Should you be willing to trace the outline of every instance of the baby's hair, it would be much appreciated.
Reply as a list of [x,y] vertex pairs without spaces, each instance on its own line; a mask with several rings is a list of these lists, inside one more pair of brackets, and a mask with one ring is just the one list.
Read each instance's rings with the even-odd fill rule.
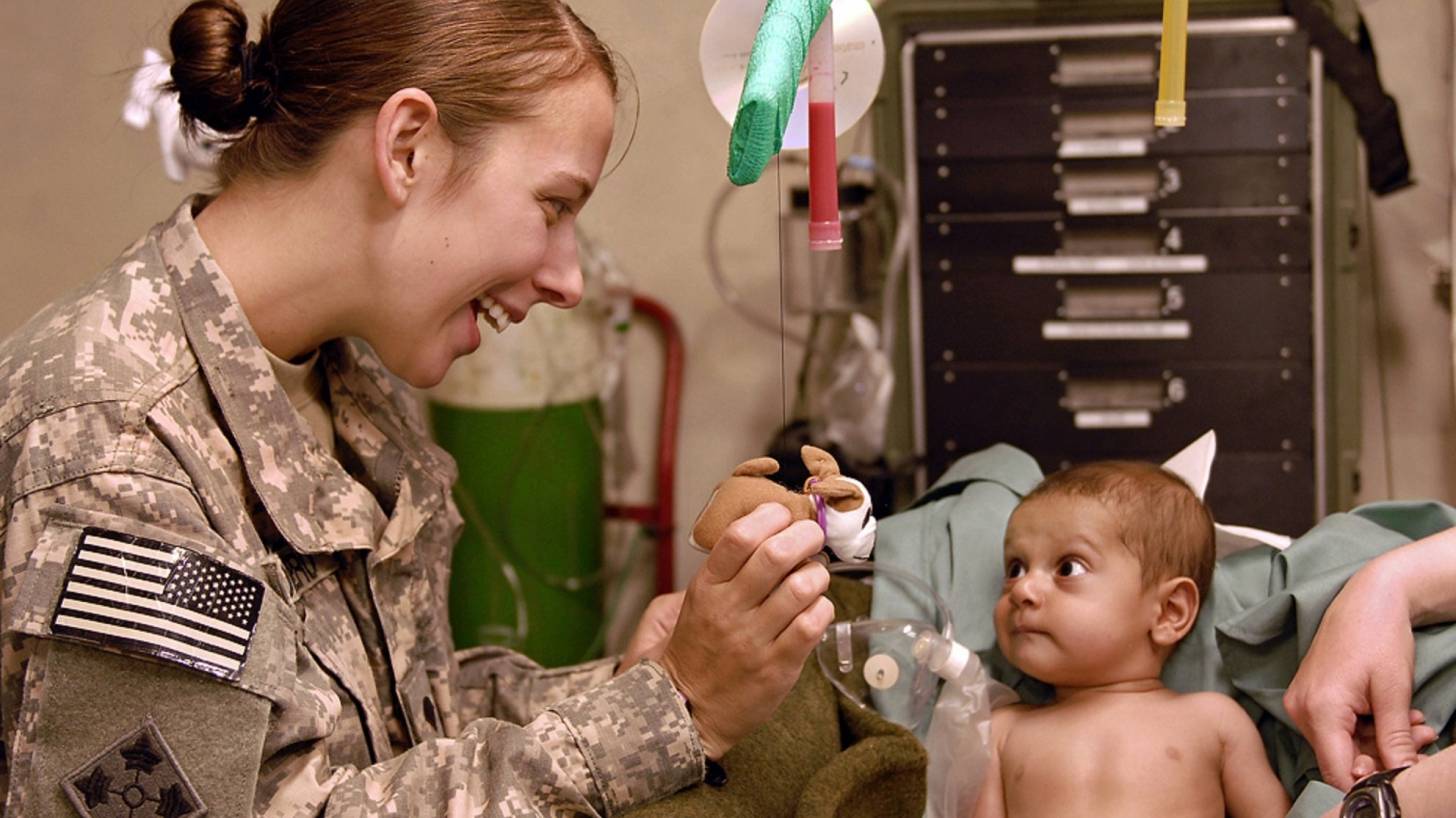
[[538,111],[546,91],[589,70],[600,71],[614,99],[618,93],[617,57],[562,0],[280,0],[271,15],[263,18],[256,42],[249,41],[247,16],[235,0],[196,0],[172,24],[169,38],[173,59],[171,89],[178,91],[184,122],[194,135],[200,122],[231,142],[218,159],[217,174],[221,187],[242,176],[281,177],[307,173],[356,115],[377,109],[397,90],[416,86],[432,96],[445,135],[466,152],[451,170],[450,189],[466,177],[494,124],[528,118]]
[[1206,505],[1180,477],[1154,463],[1135,461],[1100,461],[1073,466],[1048,476],[1022,500],[1023,505],[1039,497],[1056,496],[1081,497],[1096,500],[1108,509],[1120,528],[1121,540],[1139,560],[1145,587],[1173,577],[1189,577],[1196,583],[1201,599],[1206,599],[1213,572],[1215,553],[1213,518]]

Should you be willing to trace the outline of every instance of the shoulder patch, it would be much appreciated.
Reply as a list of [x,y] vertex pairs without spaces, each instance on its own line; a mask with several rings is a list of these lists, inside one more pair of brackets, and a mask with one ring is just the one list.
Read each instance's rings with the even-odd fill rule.
[[258,619],[264,590],[260,580],[188,548],[91,526],[82,533],[64,579],[51,624],[52,633],[176,663],[222,679],[237,680],[241,673]]
[[142,815],[155,815],[164,818],[201,818],[208,810],[154,723],[149,718],[136,730],[120,738],[66,777],[60,786],[82,818],[131,818]]

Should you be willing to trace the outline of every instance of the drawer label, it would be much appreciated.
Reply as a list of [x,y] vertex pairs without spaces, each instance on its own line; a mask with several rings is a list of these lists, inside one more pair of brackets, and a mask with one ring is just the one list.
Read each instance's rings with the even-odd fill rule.
[[1085,138],[1083,139],[1069,139],[1060,143],[1058,150],[1058,158],[1089,158],[1112,157],[1145,156],[1148,151],[1148,140],[1143,138]]
[[1119,274],[1202,273],[1208,271],[1208,258],[1204,255],[1062,256],[1022,255],[1013,257],[1013,272],[1024,275]]
[[1057,341],[1064,340],[1185,340],[1191,338],[1191,326],[1187,320],[1143,320],[1139,321],[1047,321],[1042,323],[1042,335],[1045,340]]
[[1108,196],[1104,197],[1083,197],[1069,199],[1067,203],[1068,213],[1072,215],[1110,215],[1143,214],[1149,212],[1150,207],[1148,198],[1139,196]]
[[1079,429],[1135,429],[1150,428],[1152,424],[1152,412],[1148,410],[1087,410],[1075,412],[1074,417],[1075,427]]

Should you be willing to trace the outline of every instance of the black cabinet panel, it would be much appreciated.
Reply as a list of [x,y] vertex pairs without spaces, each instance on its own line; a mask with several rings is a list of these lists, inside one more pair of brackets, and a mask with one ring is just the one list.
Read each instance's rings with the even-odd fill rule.
[[1188,127],[1173,131],[1153,127],[1153,95],[1076,99],[998,97],[981,100],[937,100],[919,109],[916,122],[918,155],[926,160],[964,158],[999,159],[1033,157],[1090,158],[1141,155],[1157,157],[1196,154],[1226,154],[1301,150],[1308,147],[1309,99],[1303,92],[1281,91],[1252,91],[1236,96],[1188,96]]
[[1280,22],[1230,20],[1224,29],[1189,36],[1188,126],[1174,131],[1155,127],[1157,37],[1132,36],[1119,26],[962,32],[965,43],[920,42],[911,65],[912,108],[904,115],[916,160],[911,168],[918,211],[918,351],[923,387],[917,411],[926,446],[927,480],[934,480],[958,457],[1002,441],[1027,450],[1050,472],[1066,463],[1113,457],[1162,461],[1212,428],[1220,440],[1207,500],[1219,520],[1299,534],[1316,515],[1316,391],[1320,390],[1315,293],[1325,273],[1315,267],[1313,201],[1319,190],[1311,157],[1310,53],[1306,36]]
[[1002,275],[1016,270],[1025,274],[1127,273],[1228,272],[1263,270],[1290,272],[1308,268],[1311,259],[1308,215],[1264,216],[1120,217],[1068,220],[1052,216],[1029,218],[1024,214],[953,214],[927,220],[922,227],[922,264],[925,271],[979,275]]
[[[914,57],[918,91],[923,105],[947,98],[1109,93],[1139,88],[1156,94],[1158,59],[1156,36],[1090,40],[1048,40],[978,45],[940,45],[919,47]],[[1307,38],[1302,34],[1232,35],[1189,38],[1187,87],[1192,92],[1211,89],[1245,89],[1306,86],[1308,82]]]
[[926,374],[927,442],[930,451],[957,455],[1004,441],[1030,451],[1055,451],[1085,459],[1126,456],[1131,452],[1176,452],[1211,428],[1218,433],[1220,451],[1313,451],[1313,393],[1307,366],[1246,364],[1177,363],[1163,367],[1139,365],[1060,366],[1044,364],[1022,364],[1003,368],[936,365]]
[[1145,213],[1156,215],[1181,209],[1309,207],[1309,161],[1306,155],[1258,154],[1254,155],[1075,160],[921,161],[919,171],[921,194],[928,215],[976,212],[1039,212],[1054,209],[1066,215],[1090,216]]
[[988,287],[983,280],[926,274],[923,278],[924,348],[927,362],[973,362],[1060,361],[1064,362],[1226,360],[1298,361],[1302,367],[1311,359],[1310,275],[1226,274],[1158,277],[1141,276],[1119,277],[1114,281],[1093,277],[1017,277]]

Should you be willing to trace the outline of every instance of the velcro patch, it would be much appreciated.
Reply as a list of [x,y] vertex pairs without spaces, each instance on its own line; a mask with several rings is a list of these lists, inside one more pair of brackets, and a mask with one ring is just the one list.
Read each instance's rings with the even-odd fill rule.
[[264,587],[259,580],[188,548],[91,526],[84,530],[67,571],[52,620],[52,633],[162,659],[229,681],[240,677],[260,611]]
[[68,775],[61,785],[68,799],[83,818],[136,818],[143,815],[155,815],[164,818],[199,818],[207,813],[207,808],[185,774],[154,723],[149,718],[138,729],[114,742],[99,754]]

